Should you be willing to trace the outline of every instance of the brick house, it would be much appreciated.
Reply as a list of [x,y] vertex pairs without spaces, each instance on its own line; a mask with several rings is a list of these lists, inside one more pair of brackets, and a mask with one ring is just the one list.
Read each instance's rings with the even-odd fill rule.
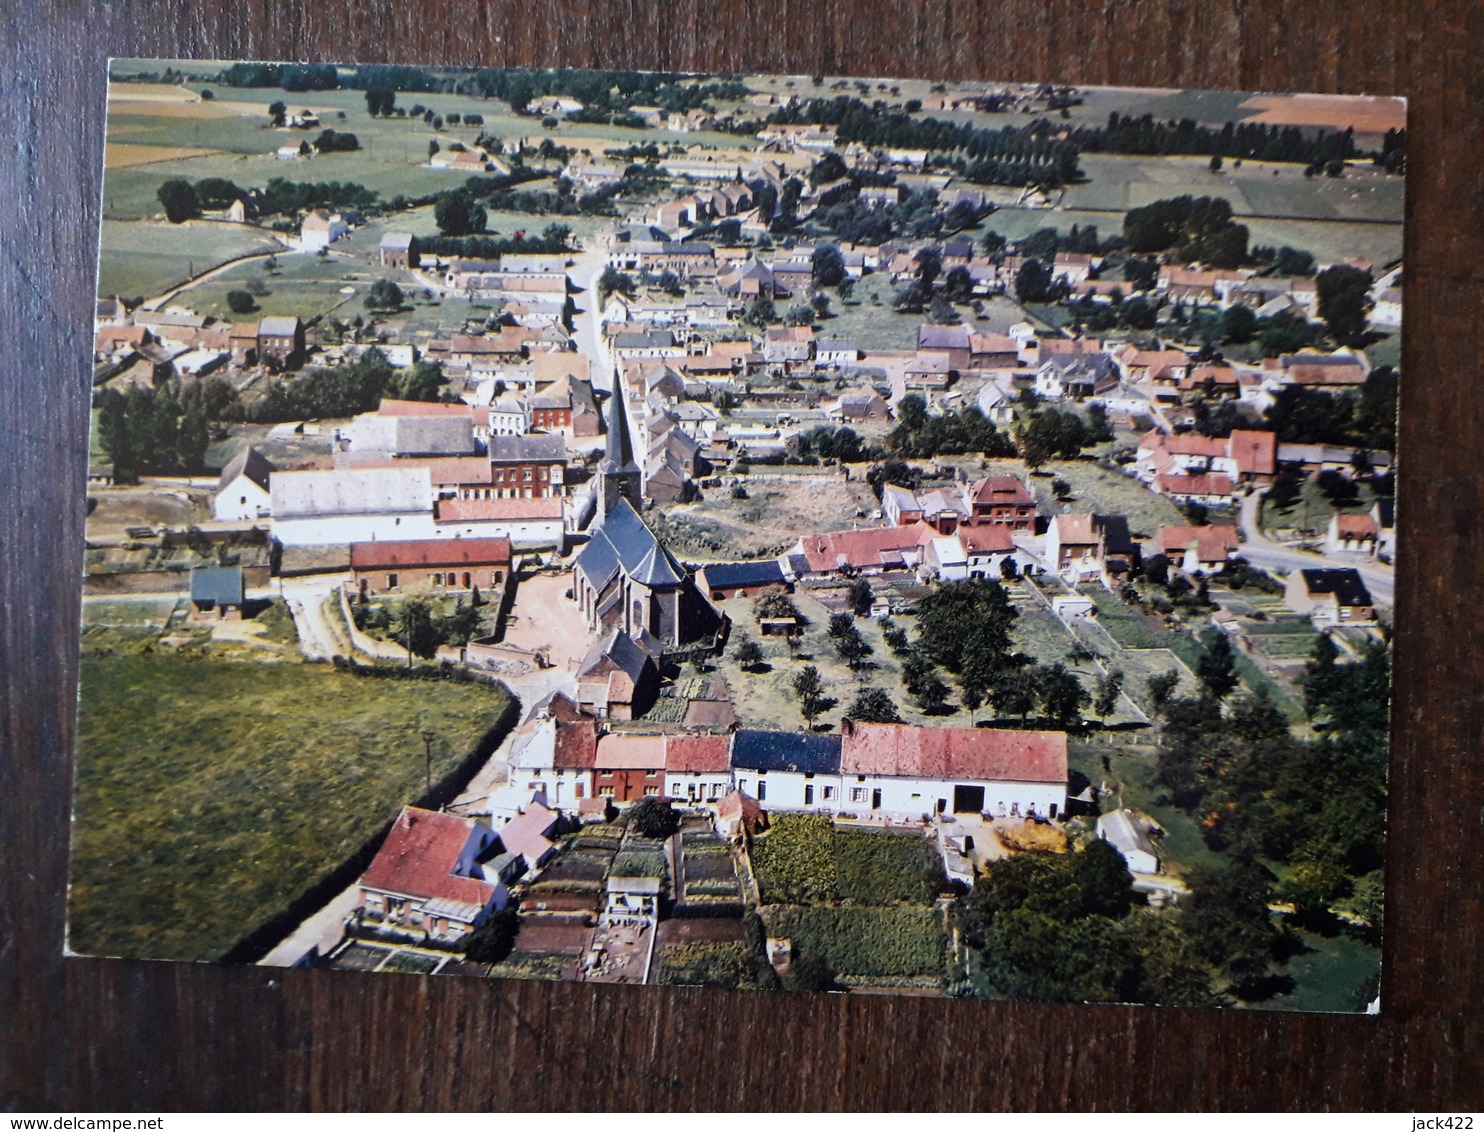
[[363,599],[374,594],[403,592],[415,586],[426,584],[451,591],[468,591],[477,586],[487,590],[501,586],[509,575],[511,563],[511,544],[506,538],[444,538],[400,542],[380,541],[354,543],[350,549],[350,563],[353,583]]
[[486,825],[450,814],[404,806],[367,871],[360,877],[358,907],[364,918],[396,929],[425,932],[434,940],[453,943],[482,925],[491,911],[505,906],[506,888],[497,876],[488,876],[479,860],[496,842],[496,833]]

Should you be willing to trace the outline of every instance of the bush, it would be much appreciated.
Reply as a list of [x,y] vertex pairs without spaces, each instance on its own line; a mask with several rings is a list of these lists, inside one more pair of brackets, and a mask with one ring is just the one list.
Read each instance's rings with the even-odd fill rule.
[[680,817],[669,802],[656,798],[644,798],[634,805],[630,814],[630,827],[644,837],[658,840],[670,837],[679,829]]
[[229,308],[234,314],[245,314],[257,309],[257,304],[252,293],[243,289],[233,289],[226,293],[226,301]]

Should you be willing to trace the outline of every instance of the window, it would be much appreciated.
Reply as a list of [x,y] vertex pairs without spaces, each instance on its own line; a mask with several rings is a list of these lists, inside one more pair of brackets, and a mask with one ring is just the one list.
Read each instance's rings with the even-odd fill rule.
[[828,802],[834,800],[836,796],[836,791],[835,787],[826,784],[823,788],[823,800]]
[[599,786],[598,796],[604,798],[613,798],[615,795],[614,787],[610,785]]
[[657,770],[650,769],[646,771],[645,777],[650,779],[657,777]]
[[659,794],[659,786],[646,786],[644,789],[644,797],[657,797]]
[[399,575],[395,573],[389,573],[387,576],[387,584],[388,588],[393,589],[397,588],[399,584]]
[[585,784],[579,780],[575,787],[575,796],[579,801],[585,797]]
[[854,787],[850,789],[849,799],[852,804],[860,804],[866,801],[867,791],[863,788]]
[[760,780],[757,787],[757,797],[760,802],[766,799],[766,783]]

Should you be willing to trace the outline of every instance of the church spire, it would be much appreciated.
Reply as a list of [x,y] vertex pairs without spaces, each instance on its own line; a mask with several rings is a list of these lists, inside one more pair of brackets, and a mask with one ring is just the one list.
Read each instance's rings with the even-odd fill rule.
[[599,487],[598,496],[599,518],[604,518],[614,509],[619,498],[626,498],[636,510],[641,507],[640,488],[640,470],[634,458],[632,440],[628,424],[625,405],[625,391],[621,374],[614,368],[605,455],[598,468]]

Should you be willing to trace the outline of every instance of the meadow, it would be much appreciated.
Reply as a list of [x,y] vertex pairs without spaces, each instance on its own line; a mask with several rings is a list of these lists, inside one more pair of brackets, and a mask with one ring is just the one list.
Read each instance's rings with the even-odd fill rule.
[[425,790],[424,728],[433,732],[432,769],[436,781],[482,744],[505,713],[509,695],[498,687],[358,677],[329,667],[296,663],[258,663],[101,648],[83,657],[69,908],[69,947],[80,954],[194,960],[216,959],[356,851],[379,827]]
[[282,245],[264,230],[235,224],[198,220],[179,225],[143,222],[102,221],[102,249],[97,293],[126,297],[154,297],[186,279],[243,256],[281,251]]

